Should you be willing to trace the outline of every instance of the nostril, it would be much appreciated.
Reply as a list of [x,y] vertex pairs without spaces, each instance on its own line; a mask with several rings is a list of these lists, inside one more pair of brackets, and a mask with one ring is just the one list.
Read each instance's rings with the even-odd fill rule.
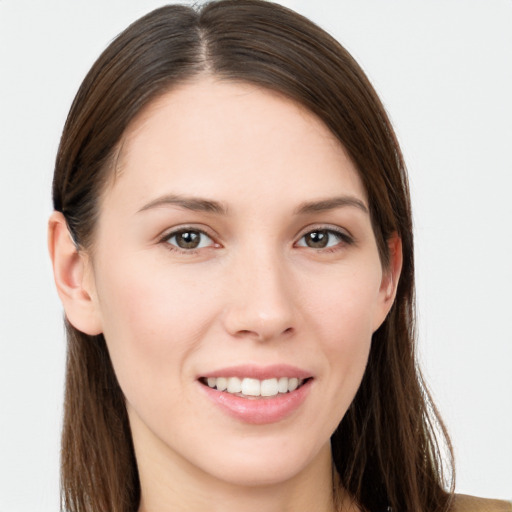
[[248,337],[253,337],[257,339],[266,340],[283,336],[290,336],[294,331],[294,327],[289,327],[285,329],[279,334],[279,330],[274,331],[271,329],[265,329],[265,327],[261,327],[263,328],[253,330],[247,329],[241,329],[236,332],[236,336],[241,338]]

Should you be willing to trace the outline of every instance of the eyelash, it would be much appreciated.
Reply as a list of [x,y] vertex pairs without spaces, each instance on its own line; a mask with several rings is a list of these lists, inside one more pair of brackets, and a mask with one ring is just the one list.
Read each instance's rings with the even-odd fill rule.
[[[182,254],[191,255],[196,254],[201,249],[220,247],[220,244],[216,243],[213,238],[205,231],[201,229],[193,227],[183,227],[166,234],[159,241],[164,244],[168,250]],[[304,248],[309,248],[319,252],[330,253],[340,250],[343,246],[354,245],[354,239],[344,231],[331,227],[319,226],[304,232],[293,246]],[[171,239],[187,233],[193,233],[202,237],[207,237],[212,242],[206,246],[201,247],[201,241],[199,241],[199,246],[192,248],[181,248],[176,245],[170,243]],[[320,248],[311,247],[305,244],[298,244],[302,240],[307,236],[315,233],[325,233],[329,237],[333,236],[338,239],[338,243],[330,247],[318,247]]]
[[[329,247],[322,247],[318,248],[310,247],[304,244],[298,245],[298,247],[308,248],[316,250],[317,252],[330,253],[335,252],[339,250],[345,246],[353,245],[355,241],[350,235],[343,230],[331,227],[323,226],[319,226],[312,229],[310,228],[304,233],[300,236],[299,241],[304,239],[305,237],[314,233],[326,233],[329,237],[333,236],[338,239],[338,243],[333,246]],[[296,245],[299,243],[297,241]]]
[[[201,249],[210,248],[221,245],[215,243],[212,237],[208,233],[201,229],[193,227],[183,227],[166,234],[161,238],[160,242],[164,244],[168,250],[182,254],[192,255],[197,253]],[[189,248],[187,249],[178,247],[178,246],[170,243],[170,239],[171,240],[176,237],[187,233],[193,233],[198,234],[202,237],[206,237],[211,240],[212,243],[205,247]],[[203,243],[200,240],[199,244]]]

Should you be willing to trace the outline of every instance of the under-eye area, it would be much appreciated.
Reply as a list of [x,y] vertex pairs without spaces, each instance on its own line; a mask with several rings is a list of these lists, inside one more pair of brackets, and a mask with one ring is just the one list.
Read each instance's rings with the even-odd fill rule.
[[227,377],[201,377],[199,380],[202,384],[218,391],[232,394],[240,397],[249,398],[270,398],[290,393],[300,388],[311,381],[312,377],[303,379],[295,377],[285,377],[265,379],[261,380],[253,378]]

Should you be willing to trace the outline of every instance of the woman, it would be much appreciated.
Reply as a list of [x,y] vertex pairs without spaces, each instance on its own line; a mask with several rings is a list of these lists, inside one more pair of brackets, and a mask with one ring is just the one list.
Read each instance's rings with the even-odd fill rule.
[[69,346],[62,464],[63,506],[66,510],[259,510],[462,510],[449,491],[452,479],[450,444],[416,367],[413,338],[413,243],[407,179],[401,153],[381,103],[360,68],[340,45],[309,21],[273,3],[240,0],[215,2],[199,10],[173,6],[154,11],[131,26],[110,45],[89,72],[74,102],[61,141],[54,178],[54,214],[50,221],[50,247],[57,286],[66,311]]

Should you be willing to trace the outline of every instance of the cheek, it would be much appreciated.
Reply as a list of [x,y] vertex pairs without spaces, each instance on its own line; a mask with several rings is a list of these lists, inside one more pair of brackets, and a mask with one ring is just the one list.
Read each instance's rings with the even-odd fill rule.
[[311,320],[322,344],[323,355],[328,369],[327,378],[330,391],[333,397],[333,403],[337,404],[334,415],[339,421],[352,401],[359,386],[367,364],[372,337],[374,321],[380,298],[380,273],[378,268],[373,272],[364,271],[347,275],[340,275],[339,279],[330,281],[322,290],[318,289],[311,301]]
[[359,272],[342,272],[337,276],[325,280],[323,286],[311,287],[315,292],[310,297],[310,311],[315,320],[316,328],[325,332],[324,338],[328,339],[333,349],[340,349],[344,346],[348,349],[356,349],[362,341],[371,339],[375,318],[379,309],[381,297],[380,289],[381,275],[379,268],[371,265],[366,266],[362,265]]
[[170,268],[165,272],[158,271],[156,265],[137,265],[137,272],[130,272],[131,264],[126,262],[113,269],[106,268],[100,274],[98,293],[103,322],[103,330],[117,377],[123,390],[128,396],[131,387],[136,391],[146,387],[146,392],[159,392],[151,387],[158,383],[158,388],[164,388],[168,391],[179,388],[184,363],[190,353],[196,349],[204,333],[215,318],[214,301],[196,280],[183,278],[176,279]]

